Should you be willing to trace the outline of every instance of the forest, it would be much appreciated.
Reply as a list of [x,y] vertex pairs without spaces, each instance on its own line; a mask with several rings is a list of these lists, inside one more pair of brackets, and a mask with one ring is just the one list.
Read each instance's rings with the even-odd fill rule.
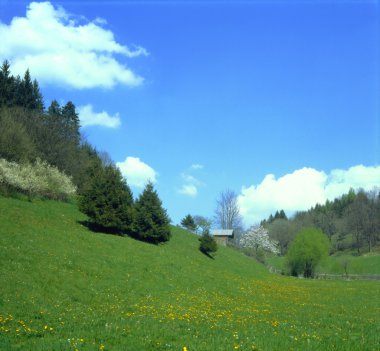
[[318,204],[306,211],[297,212],[292,218],[288,219],[284,211],[278,211],[267,219],[260,222],[268,231],[271,238],[278,241],[281,255],[287,254],[288,247],[298,232],[303,228],[308,228],[312,227],[317,228],[327,235],[330,241],[330,253],[347,250],[353,250],[358,254],[365,252],[371,252],[374,246],[380,244],[380,194],[379,189],[374,189],[369,192],[351,189],[348,193],[331,201],[327,200],[324,204]]
[[10,65],[8,61],[3,61],[0,72],[0,195],[22,194],[30,198],[39,197],[60,200],[69,200],[76,201],[80,210],[89,217],[88,225],[92,230],[121,235],[129,235],[141,240],[155,243],[170,240],[170,220],[152,184],[148,183],[138,199],[134,199],[131,189],[107,153],[96,150],[92,145],[82,138],[80,131],[80,120],[74,104],[70,101],[62,106],[54,99],[47,109],[37,81],[32,79],[28,69],[22,78],[13,76],[10,72]]

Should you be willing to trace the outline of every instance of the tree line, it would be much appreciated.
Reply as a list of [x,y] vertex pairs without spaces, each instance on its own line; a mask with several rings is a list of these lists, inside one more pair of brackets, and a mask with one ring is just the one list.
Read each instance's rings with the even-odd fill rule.
[[348,249],[352,249],[359,253],[366,251],[371,251],[374,246],[380,244],[380,192],[376,189],[369,191],[351,189],[349,192],[332,201],[328,200],[323,204],[318,204],[306,211],[298,212],[290,219],[272,216],[260,223],[268,229],[270,237],[279,242],[281,255],[286,255],[290,243],[301,229],[314,227],[321,230],[328,238],[330,242],[330,249],[331,253]]
[[[4,61],[0,69],[0,161],[0,194],[8,194],[9,188],[21,191],[28,188],[24,185],[27,175],[38,178],[33,189],[40,189],[43,182],[46,186],[38,194],[44,196],[54,189],[54,182],[61,180],[73,182],[74,188],[68,186],[68,195],[75,187],[78,200],[79,209],[90,218],[89,224],[91,228],[117,234],[127,234],[139,239],[155,243],[170,240],[170,220],[152,184],[148,183],[138,199],[134,200],[132,192],[120,171],[106,153],[97,151],[91,144],[84,140],[80,132],[80,120],[74,103],[70,101],[62,106],[54,99],[46,110],[37,80],[32,80],[29,70],[26,71],[23,78],[11,75],[9,61]],[[47,169],[52,175],[46,184],[42,181],[43,174]]]

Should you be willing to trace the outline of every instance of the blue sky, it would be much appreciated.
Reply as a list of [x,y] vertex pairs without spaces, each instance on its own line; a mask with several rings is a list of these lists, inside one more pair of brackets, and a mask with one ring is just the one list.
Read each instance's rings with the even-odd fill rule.
[[137,195],[148,178],[152,179],[173,222],[178,223],[187,213],[212,217],[218,193],[228,188],[237,192],[245,224],[250,225],[282,208],[289,214],[342,194],[352,187],[370,189],[380,185],[379,147],[380,45],[380,1],[121,1],[70,1],[34,2],[1,0],[0,8],[0,60],[10,59],[14,74],[22,74],[28,66],[33,77],[38,79],[47,104],[54,98],[63,103],[71,99],[80,111],[83,134],[100,150],[107,151],[121,169]]

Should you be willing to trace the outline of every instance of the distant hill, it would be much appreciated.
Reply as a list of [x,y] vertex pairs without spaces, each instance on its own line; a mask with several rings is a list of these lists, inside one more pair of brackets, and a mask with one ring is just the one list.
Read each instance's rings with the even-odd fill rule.
[[36,200],[32,202],[9,198],[0,197],[0,350],[200,350],[328,350],[374,350],[379,344],[380,322],[378,317],[380,282],[311,281],[272,275],[260,264],[239,252],[220,246],[213,260],[198,251],[198,237],[178,227],[172,227],[172,239],[167,243],[156,246],[129,238],[91,232],[83,223],[87,218],[78,211],[75,204]]

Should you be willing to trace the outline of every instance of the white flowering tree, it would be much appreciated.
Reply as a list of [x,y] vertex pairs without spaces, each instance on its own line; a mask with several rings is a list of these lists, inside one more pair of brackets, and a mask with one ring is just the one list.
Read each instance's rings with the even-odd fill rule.
[[279,253],[278,244],[277,242],[269,238],[268,231],[262,226],[252,226],[242,237],[240,240],[240,244],[242,247],[253,248],[256,252],[260,249],[271,252],[277,254]]
[[14,162],[10,162],[4,159],[0,159],[0,186],[4,185],[10,188],[32,196],[36,195],[59,200],[65,200],[74,195],[76,191],[76,188],[73,184],[70,177],[61,172],[55,167],[51,166],[47,162],[37,159],[34,164],[19,164]]

